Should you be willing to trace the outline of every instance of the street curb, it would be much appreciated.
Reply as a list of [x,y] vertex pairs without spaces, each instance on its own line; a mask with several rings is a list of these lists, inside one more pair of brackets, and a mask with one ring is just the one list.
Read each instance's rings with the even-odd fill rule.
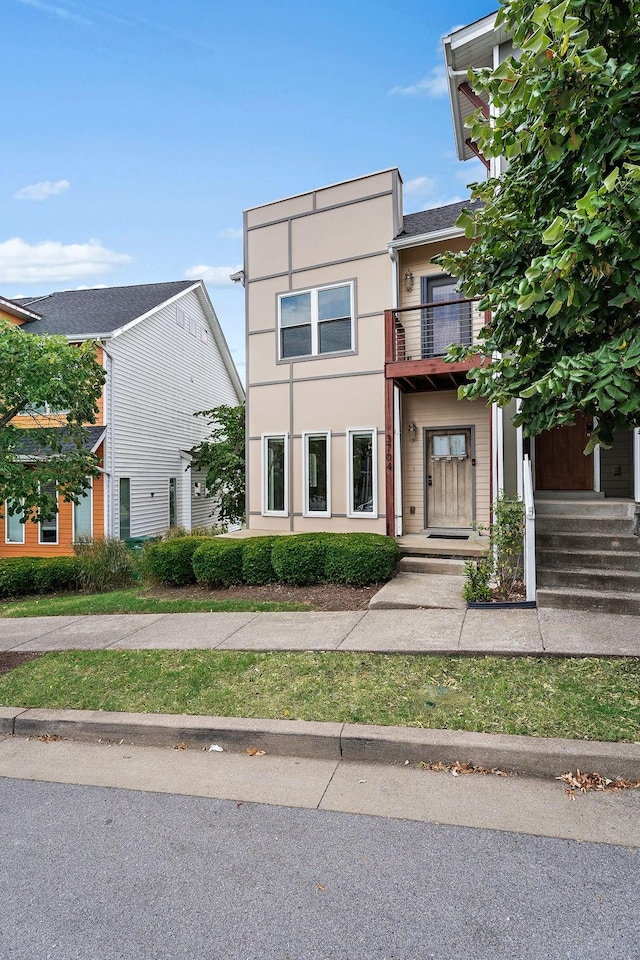
[[468,762],[475,766],[539,777],[556,777],[570,770],[597,772],[606,777],[640,780],[640,743],[613,743],[476,733],[472,732],[319,722],[71,710],[0,708],[0,733],[22,737],[55,736],[94,741],[102,739],[147,745],[175,746],[182,743],[199,747],[215,744],[230,752],[243,752],[249,749],[263,750],[268,754],[307,758],[392,763],[416,762],[441,763]]

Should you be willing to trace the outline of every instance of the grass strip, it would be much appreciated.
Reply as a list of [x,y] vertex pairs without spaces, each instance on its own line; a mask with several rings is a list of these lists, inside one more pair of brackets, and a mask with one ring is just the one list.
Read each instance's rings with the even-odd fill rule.
[[142,586],[102,593],[90,594],[77,593],[36,597],[0,603],[0,617],[11,618],[42,616],[124,614],[147,613],[233,612],[305,611],[311,609],[308,605],[276,601],[256,601],[240,599],[218,600],[179,598],[174,599],[153,597],[144,595]]
[[471,730],[481,732],[610,741],[640,741],[640,659],[453,657],[322,652],[155,651],[53,652],[0,678],[0,704],[19,706],[296,719]]

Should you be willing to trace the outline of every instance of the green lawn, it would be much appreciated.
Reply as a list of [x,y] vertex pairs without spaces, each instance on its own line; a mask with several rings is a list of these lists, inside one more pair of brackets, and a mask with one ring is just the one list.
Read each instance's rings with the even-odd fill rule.
[[0,617],[28,617],[37,616],[148,613],[231,612],[294,611],[312,609],[306,605],[287,602],[256,601],[235,599],[221,601],[217,600],[174,599],[153,597],[145,595],[143,586],[94,594],[73,593],[58,595],[47,595],[0,603]]
[[207,651],[147,651],[53,652],[0,678],[0,701],[2,705],[298,719],[457,729],[536,736],[619,741],[640,741],[640,658],[596,659],[453,657],[343,653],[263,653]]

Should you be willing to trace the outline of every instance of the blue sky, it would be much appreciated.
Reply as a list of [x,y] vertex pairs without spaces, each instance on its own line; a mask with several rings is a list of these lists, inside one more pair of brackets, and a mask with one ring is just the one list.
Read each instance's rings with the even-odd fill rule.
[[243,295],[226,277],[241,264],[242,209],[397,164],[405,180],[405,213],[467,197],[467,183],[484,175],[479,162],[460,164],[455,158],[449,107],[443,83],[440,35],[485,15],[497,6],[488,0],[458,0],[454,5],[426,0],[246,1],[232,6],[213,0],[2,0],[3,135],[0,187],[0,294],[11,297],[86,286],[142,283],[203,276],[238,366],[243,367]]

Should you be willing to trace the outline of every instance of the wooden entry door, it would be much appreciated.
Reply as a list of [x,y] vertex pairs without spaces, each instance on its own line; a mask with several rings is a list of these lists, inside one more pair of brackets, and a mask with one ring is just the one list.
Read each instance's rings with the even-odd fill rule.
[[424,526],[446,528],[470,528],[473,520],[473,473],[471,449],[471,429],[459,428],[427,430],[425,438],[426,454],[426,522]]
[[536,490],[576,491],[594,490],[593,454],[586,457],[583,452],[589,437],[586,416],[579,414],[574,425],[559,427],[549,431],[544,431],[535,437],[535,460]]

